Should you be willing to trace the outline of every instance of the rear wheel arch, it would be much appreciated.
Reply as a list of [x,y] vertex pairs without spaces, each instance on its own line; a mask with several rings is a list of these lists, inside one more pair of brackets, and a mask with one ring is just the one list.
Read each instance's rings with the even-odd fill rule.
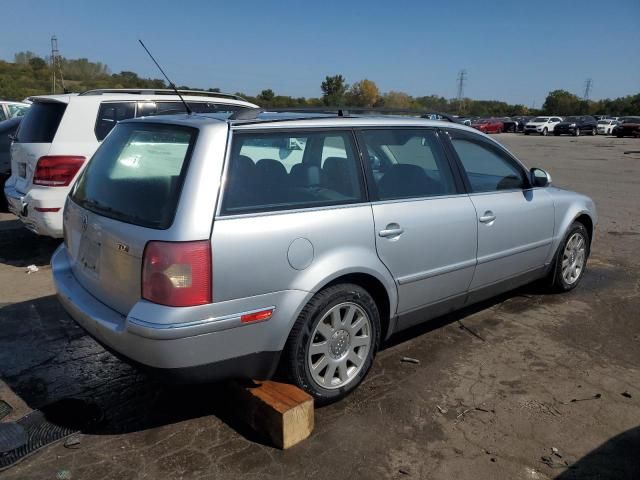
[[381,340],[385,339],[389,330],[392,316],[391,308],[391,300],[388,291],[382,282],[373,275],[365,273],[348,273],[333,279],[320,287],[317,291],[321,291],[329,287],[345,283],[358,285],[367,291],[372,297],[377,305],[380,316],[381,330]]

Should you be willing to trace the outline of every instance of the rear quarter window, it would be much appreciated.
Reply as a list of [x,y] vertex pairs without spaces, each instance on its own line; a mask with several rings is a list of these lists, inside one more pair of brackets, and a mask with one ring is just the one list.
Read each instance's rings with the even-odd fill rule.
[[128,223],[155,229],[167,229],[172,224],[190,156],[197,136],[197,129],[181,126],[138,123],[118,124],[96,152],[71,192],[71,199],[80,206],[101,215]]
[[135,102],[105,102],[100,105],[98,112],[95,129],[95,133],[97,140],[102,141],[115,126],[120,121],[132,118],[135,116]]
[[67,106],[65,103],[51,102],[35,102],[28,110],[22,121],[17,133],[17,141],[21,143],[52,143]]

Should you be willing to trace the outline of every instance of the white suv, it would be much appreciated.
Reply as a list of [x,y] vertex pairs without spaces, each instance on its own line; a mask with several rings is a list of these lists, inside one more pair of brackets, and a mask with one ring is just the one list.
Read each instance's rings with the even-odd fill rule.
[[537,117],[527,123],[524,128],[524,134],[527,135],[531,133],[536,133],[545,136],[553,132],[556,125],[562,121],[562,117],[553,116],[551,117]]
[[[11,149],[11,175],[5,184],[4,191],[10,211],[19,217],[28,229],[38,234],[59,238],[63,236],[62,211],[68,193],[75,180],[102,141],[118,122],[128,118],[183,113],[186,109],[177,95],[171,90],[101,89],[82,93],[31,97],[33,103],[22,121]],[[231,112],[258,107],[237,96],[218,93],[180,90],[181,95],[194,113]]]

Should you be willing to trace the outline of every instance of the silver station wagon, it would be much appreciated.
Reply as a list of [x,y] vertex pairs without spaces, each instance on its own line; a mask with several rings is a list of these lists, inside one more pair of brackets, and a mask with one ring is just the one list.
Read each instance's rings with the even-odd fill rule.
[[242,377],[265,379],[278,372],[325,404],[344,397],[366,377],[380,344],[393,333],[540,278],[558,292],[573,289],[583,277],[596,222],[594,203],[588,197],[550,186],[551,179],[544,170],[527,168],[495,140],[461,124],[413,118],[256,112],[252,114],[216,115],[179,115],[122,121],[103,142],[70,192],[64,211],[64,241],[51,260],[59,299],[74,319],[100,343],[132,364],[158,372],[165,378],[190,383]]

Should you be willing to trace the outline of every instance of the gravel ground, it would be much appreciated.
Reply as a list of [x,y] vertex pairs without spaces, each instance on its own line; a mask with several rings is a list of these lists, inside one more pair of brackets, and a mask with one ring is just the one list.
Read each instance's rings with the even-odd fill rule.
[[[284,478],[354,479],[407,478],[437,479],[520,478],[535,479],[640,478],[640,323],[640,154],[623,154],[628,150],[640,150],[640,140],[605,137],[540,137],[506,134],[495,136],[529,165],[548,169],[555,184],[592,195],[601,215],[591,259],[581,287],[565,295],[549,295],[532,285],[397,336],[381,350],[366,382],[349,399],[316,411],[316,430],[310,439],[285,453],[269,447],[229,417],[221,386],[169,387],[156,384],[108,354],[70,320],[55,299],[47,260],[59,242],[41,239],[20,228],[10,215],[0,215],[0,377],[33,409],[68,396],[94,400],[104,410],[105,421],[82,434],[73,450],[59,443],[48,446],[0,475],[4,479],[33,479]],[[419,365],[399,362],[404,355],[421,360]],[[24,273],[30,263],[40,267],[35,274]]]

